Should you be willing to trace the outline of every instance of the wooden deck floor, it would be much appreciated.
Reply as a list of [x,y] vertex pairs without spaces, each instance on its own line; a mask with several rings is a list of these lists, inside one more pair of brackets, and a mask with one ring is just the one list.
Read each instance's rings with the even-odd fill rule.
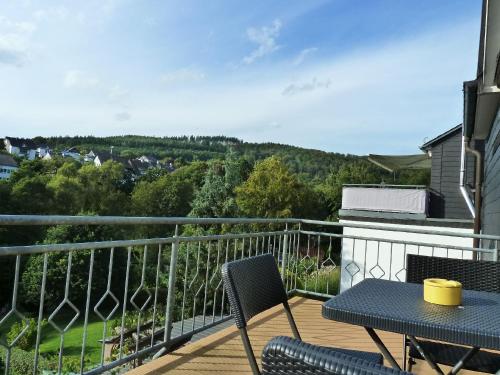
[[[191,374],[252,374],[236,327],[232,326],[179,349],[172,353],[130,371],[128,375]],[[303,340],[314,344],[378,352],[377,349],[363,328],[327,320],[321,317],[321,302],[305,298],[295,297],[290,302],[291,307]],[[260,359],[260,354],[266,342],[274,336],[291,334],[286,318],[281,308],[274,308],[254,318],[249,326],[249,334],[256,356]],[[380,336],[391,352],[400,363],[402,359],[402,335],[383,332],[379,332]],[[430,368],[424,363],[419,361],[412,371],[418,374],[432,374]],[[459,374],[475,374],[472,372],[464,371]]]

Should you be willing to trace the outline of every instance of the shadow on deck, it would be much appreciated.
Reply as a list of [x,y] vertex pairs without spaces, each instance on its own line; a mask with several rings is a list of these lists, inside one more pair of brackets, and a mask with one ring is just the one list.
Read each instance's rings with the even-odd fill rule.
[[[190,374],[252,374],[236,327],[233,325],[220,331],[181,348],[172,353],[130,371],[128,375]],[[300,297],[294,297],[289,301],[300,332],[304,341],[320,345],[377,352],[377,348],[363,328],[327,320],[321,317],[321,306],[322,302]],[[292,335],[284,313],[282,307],[277,307],[263,313],[254,318],[249,325],[249,335],[257,358],[259,358],[265,344],[273,337],[279,335]],[[397,334],[383,332],[379,332],[380,336],[398,362],[402,362],[402,336]],[[417,374],[428,374],[433,373],[425,363],[419,361],[417,365],[413,367],[413,372]],[[459,374],[480,374],[474,372],[462,371]]]

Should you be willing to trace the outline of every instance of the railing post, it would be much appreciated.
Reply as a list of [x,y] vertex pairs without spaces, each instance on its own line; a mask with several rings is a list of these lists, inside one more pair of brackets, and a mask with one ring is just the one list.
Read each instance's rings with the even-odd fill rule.
[[171,337],[173,322],[173,313],[175,302],[175,291],[176,273],[178,252],[179,248],[178,229],[178,224],[175,228],[174,240],[172,244],[172,249],[170,265],[169,269],[168,290],[167,304],[166,311],[166,320],[164,338],[164,342],[170,341]]
[[288,243],[289,237],[287,231],[288,233],[288,223],[286,223],[285,227],[285,231],[283,244],[282,259],[282,278],[283,282],[285,282],[286,276],[286,268],[288,252]]

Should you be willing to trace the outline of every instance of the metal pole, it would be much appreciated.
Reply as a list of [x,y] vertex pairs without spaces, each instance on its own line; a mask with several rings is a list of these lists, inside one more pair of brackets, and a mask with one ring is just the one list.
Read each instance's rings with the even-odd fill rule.
[[288,246],[288,223],[286,223],[285,228],[284,240],[283,244],[282,259],[282,278],[283,282],[285,282],[286,276],[286,265]]
[[171,259],[170,264],[169,271],[168,290],[168,294],[166,312],[166,320],[164,341],[166,342],[170,341],[171,337],[172,330],[173,316],[173,310],[175,303],[175,287],[176,277],[177,259],[179,246],[178,231],[178,224],[175,228],[174,241],[172,247]]

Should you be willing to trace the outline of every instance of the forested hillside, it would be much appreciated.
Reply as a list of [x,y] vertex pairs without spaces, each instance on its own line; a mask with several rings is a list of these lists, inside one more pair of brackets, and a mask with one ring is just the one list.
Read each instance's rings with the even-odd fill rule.
[[160,159],[175,160],[178,165],[198,160],[203,161],[214,159],[223,159],[230,150],[252,163],[274,155],[280,157],[291,170],[307,179],[319,179],[324,178],[332,171],[338,170],[344,163],[360,159],[357,156],[302,148],[294,146],[271,143],[248,143],[235,138],[220,136],[212,137],[194,136],[172,137],[154,137],[131,135],[103,137],[95,137],[91,136],[35,138],[39,144],[47,144],[56,151],[61,151],[66,148],[77,146],[81,152],[98,151],[109,151],[112,145],[115,153],[127,158],[138,157],[142,155],[152,155]]
[[[426,184],[429,177],[428,171],[409,171],[393,176],[358,156],[327,152],[271,143],[260,144],[243,142],[235,138],[221,137],[151,137],[130,135],[110,137],[69,137],[35,138],[36,145],[44,144],[53,149],[52,160],[19,160],[19,169],[7,180],[0,181],[0,212],[14,214],[68,214],[162,216],[232,217],[237,216],[282,217],[308,217],[318,219],[335,219],[341,202],[342,185],[348,183],[366,184],[373,183]],[[150,168],[145,174],[131,175],[121,162],[110,160],[100,166],[59,156],[60,151],[75,146],[82,153],[113,149],[113,154],[131,158],[143,155],[151,155],[164,160],[173,161],[174,169]],[[12,233],[7,242],[18,242],[22,239]],[[25,235],[21,241],[29,240]]]
[[[220,137],[177,137],[161,138],[136,136],[102,137],[75,137],[35,138],[36,144],[47,144],[54,150],[52,160],[31,160],[19,159],[20,166],[9,179],[0,181],[0,213],[9,214],[112,215],[222,217],[298,217],[335,220],[340,207],[343,183],[375,183],[426,184],[429,177],[428,171],[400,173],[395,177],[358,156],[346,155],[271,143],[259,144],[246,143],[234,138]],[[93,162],[83,162],[61,157],[59,151],[75,145],[82,154],[91,150],[97,151],[111,148],[122,156],[135,157],[146,154],[173,161],[175,169],[152,168],[140,175],[132,175],[121,162],[110,160],[97,167]],[[45,232],[8,230],[0,228],[0,243],[18,244],[31,243],[44,240]]]

